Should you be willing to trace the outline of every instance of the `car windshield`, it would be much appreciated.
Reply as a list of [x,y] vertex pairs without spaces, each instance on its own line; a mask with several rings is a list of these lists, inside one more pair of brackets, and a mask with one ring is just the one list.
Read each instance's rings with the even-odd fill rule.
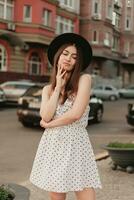
[[43,86],[33,86],[31,87],[25,92],[23,96],[25,96],[36,97],[41,96],[42,92]]

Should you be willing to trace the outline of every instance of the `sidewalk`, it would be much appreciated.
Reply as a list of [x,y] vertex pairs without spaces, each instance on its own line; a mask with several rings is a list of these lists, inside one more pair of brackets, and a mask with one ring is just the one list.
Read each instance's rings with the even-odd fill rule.
[[[99,171],[101,178],[103,188],[101,189],[97,189],[96,192],[96,200],[133,200],[134,198],[134,174],[129,174],[120,170],[113,171],[110,167],[111,159],[110,157],[107,158],[102,160],[98,160],[97,163]],[[26,187],[30,190],[31,194],[30,196],[30,200],[49,200],[48,194],[42,190],[39,189],[34,186],[28,181],[24,183],[21,184]],[[67,200],[74,200],[76,199],[74,193],[70,192],[69,192],[67,196]]]

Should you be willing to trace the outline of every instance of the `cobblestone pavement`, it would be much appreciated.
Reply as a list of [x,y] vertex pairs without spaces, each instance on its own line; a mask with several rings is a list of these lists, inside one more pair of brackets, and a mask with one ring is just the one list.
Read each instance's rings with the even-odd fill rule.
[[107,159],[97,162],[98,164],[98,169],[99,167],[102,182],[103,188],[102,190],[98,190],[97,193],[97,200],[134,200],[134,174],[128,174],[128,173],[121,170],[119,170],[113,171],[110,166],[111,160],[109,157],[108,159]]
[[[97,162],[98,167],[101,178],[102,184],[102,189],[97,189],[96,192],[96,200],[133,200],[134,198],[134,174],[128,174],[128,173],[121,170],[120,169],[113,171],[110,166],[111,161],[110,157],[107,158]],[[28,182],[26,182],[22,184],[29,189],[31,190],[30,200],[49,200],[49,198],[47,192],[45,192],[37,188],[30,183]],[[70,192],[67,195],[67,200],[74,200],[76,199],[74,193]]]

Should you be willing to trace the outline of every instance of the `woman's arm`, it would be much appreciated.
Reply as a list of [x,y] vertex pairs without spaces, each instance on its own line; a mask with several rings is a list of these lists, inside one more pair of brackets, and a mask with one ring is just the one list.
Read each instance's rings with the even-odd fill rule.
[[72,107],[72,108],[61,116],[53,120],[48,123],[47,123],[42,120],[41,121],[41,126],[47,128],[61,126],[66,125],[72,123],[77,120],[80,119],[84,112],[86,107],[89,103],[90,94],[91,84],[91,76],[87,74],[85,74],[80,77],[80,78],[78,86],[78,90],[76,98]]
[[55,88],[51,96],[50,95],[51,86],[49,85],[48,85],[43,88],[42,97],[41,105],[40,110],[40,115],[43,120],[47,122],[49,122],[53,117],[55,113],[57,106],[59,98],[60,92],[60,88],[56,87]]
[[53,117],[55,113],[59,100],[61,89],[65,81],[64,78],[64,74],[65,76],[66,71],[63,71],[61,67],[59,65],[58,70],[56,77],[56,88],[55,86],[53,93],[52,91],[52,95],[50,95],[51,87],[50,85],[45,87],[44,88],[42,94],[42,98],[40,111],[40,115],[42,119],[46,122],[49,122]]

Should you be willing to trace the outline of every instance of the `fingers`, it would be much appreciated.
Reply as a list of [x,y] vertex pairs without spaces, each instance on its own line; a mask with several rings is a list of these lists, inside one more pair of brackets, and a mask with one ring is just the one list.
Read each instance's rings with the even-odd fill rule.
[[62,78],[65,74],[66,73],[66,69],[65,71],[64,69],[61,65],[59,66],[58,67],[57,75]]
[[59,65],[61,66],[58,66],[58,69],[56,77],[56,85],[60,86],[61,88],[65,83],[65,81],[66,77],[65,79],[66,70],[62,67],[64,66]]
[[62,66],[60,65],[59,64],[57,74],[60,75],[62,71]]
[[61,77],[65,77],[64,76],[66,72],[66,70],[65,70],[61,73]]

